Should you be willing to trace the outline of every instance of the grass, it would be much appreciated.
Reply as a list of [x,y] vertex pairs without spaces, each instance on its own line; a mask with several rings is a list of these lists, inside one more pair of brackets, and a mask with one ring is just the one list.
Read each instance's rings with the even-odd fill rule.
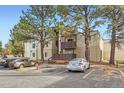
[[23,72],[27,72],[31,70],[27,68],[22,68],[20,69],[16,69],[16,71]]

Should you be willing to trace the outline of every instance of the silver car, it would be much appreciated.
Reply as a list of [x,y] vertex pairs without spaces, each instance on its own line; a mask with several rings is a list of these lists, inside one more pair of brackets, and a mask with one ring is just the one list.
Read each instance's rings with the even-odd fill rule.
[[69,64],[67,66],[68,71],[81,71],[85,72],[87,68],[88,70],[90,67],[90,63],[85,60],[86,59],[80,58],[75,58],[73,59],[70,61],[69,60]]
[[33,66],[37,66],[36,67],[42,63],[40,62],[34,61],[28,58],[19,58],[9,63],[9,67],[12,68],[21,68]]

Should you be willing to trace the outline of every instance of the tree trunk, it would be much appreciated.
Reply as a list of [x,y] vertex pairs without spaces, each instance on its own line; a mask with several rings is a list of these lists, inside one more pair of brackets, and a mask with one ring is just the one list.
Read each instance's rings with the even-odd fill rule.
[[110,64],[114,65],[115,63],[114,64],[115,58],[115,49],[116,37],[116,32],[114,28],[112,31],[112,35],[111,38],[112,36],[111,42],[111,46],[110,59],[109,64]]
[[88,62],[90,61],[90,49],[89,42],[90,40],[89,35],[89,31],[87,29],[85,32],[85,57]]
[[24,53],[22,53],[22,57],[24,57]]
[[86,7],[83,7],[85,14],[84,18],[85,20],[84,25],[85,23],[85,57],[88,62],[90,61],[90,48],[89,44],[90,40],[90,31],[89,27],[88,14],[88,6],[84,6]]
[[44,50],[43,52],[44,48],[44,45],[43,47],[42,41],[40,47],[41,45],[41,62],[45,63],[44,62],[44,52],[43,54]]

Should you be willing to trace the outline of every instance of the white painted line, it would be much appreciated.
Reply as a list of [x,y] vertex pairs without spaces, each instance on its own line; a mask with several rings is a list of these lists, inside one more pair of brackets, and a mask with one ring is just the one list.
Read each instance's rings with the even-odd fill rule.
[[91,70],[90,72],[83,76],[83,80],[84,79],[90,75],[93,71],[94,71],[96,70]]
[[119,70],[123,78],[124,78],[124,74],[122,70]]
[[121,78],[124,83],[124,72],[122,70],[118,70],[120,73],[122,77],[123,78]]

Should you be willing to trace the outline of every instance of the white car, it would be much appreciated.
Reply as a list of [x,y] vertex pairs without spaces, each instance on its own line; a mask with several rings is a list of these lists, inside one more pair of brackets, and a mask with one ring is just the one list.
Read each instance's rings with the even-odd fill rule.
[[90,67],[90,63],[85,60],[86,59],[80,58],[75,58],[73,59],[70,61],[69,60],[69,64],[67,66],[68,71],[81,71],[85,72],[87,68],[88,70]]

